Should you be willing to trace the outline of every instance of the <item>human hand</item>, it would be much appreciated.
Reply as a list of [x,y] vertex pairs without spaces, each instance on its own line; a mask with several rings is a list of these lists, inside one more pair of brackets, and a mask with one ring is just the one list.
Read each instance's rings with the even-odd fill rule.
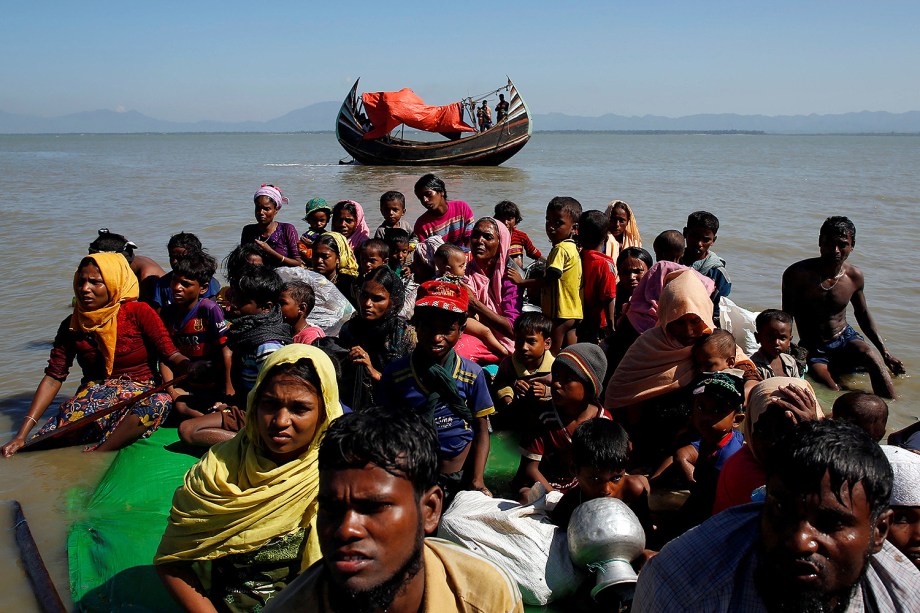
[[1,448],[0,447],[0,451],[4,457],[12,457],[17,451],[23,447],[25,443],[25,439],[22,437],[16,437],[13,439]]
[[691,445],[687,445],[678,449],[675,454],[675,462],[685,479],[690,483],[696,483],[694,476],[695,470],[695,464],[699,455],[698,451]]
[[817,402],[807,391],[801,388],[793,386],[779,387],[772,402],[784,410],[785,416],[795,425],[804,422],[817,420],[817,411],[818,407]]
[[531,385],[531,391],[534,396],[538,398],[545,398],[548,394],[549,387],[545,383],[534,381]]
[[368,353],[360,346],[354,346],[349,352],[349,357],[354,363],[363,365],[369,368],[372,368],[371,360]]
[[531,386],[530,382],[524,379],[516,379],[512,387],[514,389],[515,393],[522,396],[527,394],[530,390]]
[[902,362],[893,356],[886,350],[882,355],[885,365],[896,375],[901,375],[906,373],[906,370]]
[[506,273],[507,277],[513,284],[518,285],[525,279],[523,277],[520,273],[516,268],[513,267],[508,269]]

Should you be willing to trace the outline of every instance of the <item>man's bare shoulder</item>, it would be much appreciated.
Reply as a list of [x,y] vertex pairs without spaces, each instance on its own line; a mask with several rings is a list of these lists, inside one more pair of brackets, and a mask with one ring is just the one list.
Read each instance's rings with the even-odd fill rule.
[[819,267],[820,258],[808,258],[810,259],[801,260],[790,265],[783,273],[783,279],[784,283],[796,283],[800,282],[805,278],[814,274]]

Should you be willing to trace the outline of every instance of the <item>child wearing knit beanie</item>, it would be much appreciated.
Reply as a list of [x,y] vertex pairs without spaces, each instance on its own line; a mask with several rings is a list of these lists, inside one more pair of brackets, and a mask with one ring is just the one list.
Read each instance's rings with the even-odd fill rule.
[[525,439],[521,448],[522,458],[513,484],[521,488],[520,495],[522,500],[527,499],[531,485],[540,483],[547,492],[557,490],[565,493],[578,485],[571,464],[572,434],[580,424],[591,418],[612,419],[610,413],[603,408],[598,400],[606,367],[606,357],[598,345],[589,343],[577,343],[568,347],[557,355],[551,369],[552,377],[551,394],[552,408],[540,416],[540,425],[537,431]]

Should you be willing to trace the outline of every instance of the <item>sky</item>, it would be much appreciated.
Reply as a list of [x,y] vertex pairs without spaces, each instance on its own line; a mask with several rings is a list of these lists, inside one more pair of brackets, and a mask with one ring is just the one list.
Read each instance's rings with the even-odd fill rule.
[[429,104],[444,104],[498,88],[510,75],[533,112],[594,116],[603,114],[685,116],[704,112],[777,115],[920,110],[920,3],[912,2],[560,2],[423,2],[225,1],[85,2],[0,0],[0,111],[48,117],[97,109],[134,110],[158,119],[177,121],[265,121],[317,102],[342,100],[356,78],[361,78],[361,91],[397,90],[409,86]]

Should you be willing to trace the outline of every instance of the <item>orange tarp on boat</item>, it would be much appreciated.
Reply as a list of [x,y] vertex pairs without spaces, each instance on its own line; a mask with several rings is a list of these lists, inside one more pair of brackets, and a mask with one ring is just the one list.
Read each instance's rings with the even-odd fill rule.
[[429,132],[476,132],[475,128],[468,125],[462,120],[462,103],[458,102],[447,106],[428,106],[411,89],[405,88],[397,92],[382,92],[366,93],[362,95],[365,113],[373,126],[372,130],[364,134],[363,139],[369,140],[383,137],[399,125],[404,124],[410,127]]

